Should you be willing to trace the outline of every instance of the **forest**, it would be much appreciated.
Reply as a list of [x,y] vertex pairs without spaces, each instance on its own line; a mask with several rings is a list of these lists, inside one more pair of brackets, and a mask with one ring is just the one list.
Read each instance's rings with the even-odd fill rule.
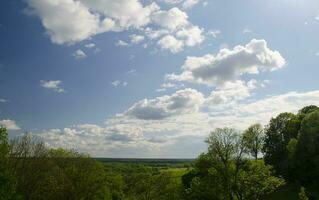
[[55,200],[59,199],[74,200],[89,200],[93,199],[116,200],[221,200],[298,199],[302,200],[313,199],[319,199],[319,111],[317,106],[312,105],[300,109],[298,113],[282,113],[271,119],[267,125],[253,124],[242,132],[228,127],[214,129],[206,139],[207,151],[198,156],[195,160],[170,161],[166,160],[159,161],[153,160],[140,162],[132,160],[98,159],[92,158],[87,154],[80,153],[74,150],[60,148],[56,149],[49,148],[45,143],[31,134],[25,134],[9,140],[7,131],[3,126],[0,130],[0,200]]

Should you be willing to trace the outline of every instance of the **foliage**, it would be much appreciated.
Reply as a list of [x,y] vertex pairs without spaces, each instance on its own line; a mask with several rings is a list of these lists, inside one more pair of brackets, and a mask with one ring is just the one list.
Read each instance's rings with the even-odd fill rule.
[[309,200],[309,199],[306,194],[305,188],[303,186],[302,188],[301,186],[300,191],[298,195],[300,200]]
[[284,174],[285,162],[288,157],[289,153],[286,147],[292,138],[297,138],[298,132],[298,127],[296,123],[298,124],[298,117],[291,113],[280,113],[276,118],[272,118],[266,128],[265,133],[265,140],[263,148],[264,155],[264,159],[267,164],[272,165],[278,174]]
[[248,129],[244,131],[243,136],[244,143],[247,149],[248,153],[254,157],[256,161],[258,158],[258,154],[261,152],[263,144],[263,129],[261,125],[259,124],[253,124],[255,125],[251,125]]
[[209,144],[208,152],[200,156],[196,162],[195,169],[183,177],[184,186],[191,186],[186,189],[186,194],[189,199],[207,200],[220,199],[231,200],[235,199],[239,200],[250,199],[259,199],[263,196],[272,192],[285,183],[282,179],[272,176],[271,167],[266,165],[261,161],[251,161],[246,159],[244,155],[245,149],[245,144],[243,139],[235,130],[227,128],[217,129],[211,133],[206,142]]
[[12,141],[11,146],[11,161],[13,169],[18,181],[17,189],[24,199],[111,199],[111,195],[103,165],[89,158],[85,155],[80,154],[74,151],[59,149],[55,150],[49,149],[39,140],[27,134]]
[[306,115],[302,122],[294,157],[295,169],[295,173],[297,174],[297,178],[301,183],[307,187],[315,188],[319,188],[319,109]]
[[15,178],[13,175],[13,173],[10,168],[9,157],[9,152],[8,135],[6,129],[2,127],[0,127],[0,199],[3,200],[12,200],[19,199],[19,198],[16,193],[16,183]]

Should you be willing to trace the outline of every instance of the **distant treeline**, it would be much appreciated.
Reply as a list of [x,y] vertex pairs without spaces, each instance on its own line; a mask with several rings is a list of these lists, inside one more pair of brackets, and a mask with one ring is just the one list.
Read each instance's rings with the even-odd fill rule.
[[123,163],[140,164],[148,166],[157,167],[166,167],[181,168],[190,167],[192,163],[195,159],[162,159],[146,158],[148,159],[142,158],[93,158],[93,159],[103,163],[110,164],[115,163],[113,164],[119,163]]
[[259,124],[253,124],[244,131],[240,132],[230,128],[219,128],[211,132],[205,142],[208,144],[207,152],[203,153],[194,161],[186,159],[162,159],[119,159],[91,158],[87,155],[71,150],[49,148],[40,140],[28,134],[15,138],[9,142],[6,128],[0,128],[0,200],[55,200],[59,199],[74,200],[92,200],[96,199],[113,200],[247,200],[270,199],[290,199],[286,196],[276,197],[276,193],[285,186],[292,185],[297,189],[294,199],[319,199],[319,109],[315,106],[307,106],[296,114],[290,113],[282,113],[273,119],[264,127]]

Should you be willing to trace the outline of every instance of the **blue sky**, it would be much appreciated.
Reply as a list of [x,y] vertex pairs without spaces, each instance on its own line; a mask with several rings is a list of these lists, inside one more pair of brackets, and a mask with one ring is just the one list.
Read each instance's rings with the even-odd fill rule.
[[262,1],[244,0],[240,1],[202,0],[159,0],[155,1],[123,0],[118,1],[104,0],[25,0],[23,1],[2,1],[0,10],[0,124],[7,127],[12,137],[27,131],[42,138],[49,146],[74,148],[82,152],[89,152],[92,156],[119,157],[194,157],[206,149],[204,139],[213,128],[227,126],[242,130],[250,124],[258,122],[264,124],[273,116],[284,111],[296,112],[301,107],[310,104],[319,104],[319,64],[319,2],[315,0],[274,0]]

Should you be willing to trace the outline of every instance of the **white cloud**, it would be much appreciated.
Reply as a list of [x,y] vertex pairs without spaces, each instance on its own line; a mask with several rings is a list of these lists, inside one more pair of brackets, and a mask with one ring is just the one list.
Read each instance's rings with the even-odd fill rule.
[[200,2],[200,0],[160,0],[163,2],[171,5],[180,4],[180,2],[183,9],[187,9],[191,8]]
[[125,87],[129,84],[127,82],[118,80],[114,80],[116,81],[111,82],[111,85],[115,87],[119,87],[120,86]]
[[4,103],[8,102],[8,100],[0,98],[0,103]]
[[261,87],[264,88],[272,82],[269,80],[263,80],[260,84]]
[[223,85],[218,87],[214,90],[211,93],[207,98],[206,100],[206,104],[210,107],[214,107],[214,108],[219,105],[226,105],[228,106],[235,103],[238,103],[238,101],[246,99],[251,96],[251,91],[255,89],[256,87],[256,81],[252,80],[246,83],[238,80],[239,81],[232,82],[228,82]]
[[173,36],[169,35],[165,36],[158,41],[158,44],[162,49],[169,50],[173,53],[176,53],[182,51],[184,45],[182,41],[178,40]]
[[[201,44],[205,37],[202,35],[203,29],[189,23],[187,13],[176,7],[167,10],[163,10],[154,2],[146,6],[143,5],[140,0],[123,0],[119,1],[107,0],[27,0],[29,7],[35,15],[39,17],[53,43],[60,44],[71,44],[89,39],[97,34],[112,31],[119,31],[134,30],[141,33],[130,35],[131,42],[135,44],[141,43],[146,37],[152,40],[157,39],[162,39],[167,36],[178,38],[179,47],[175,48],[163,48],[175,53],[184,49],[181,46],[188,46],[190,47]],[[179,2],[188,7],[194,5],[199,0],[187,0]],[[116,43],[119,46],[128,46],[127,42],[120,40]],[[93,48],[93,42],[84,46],[88,48]]]
[[315,20],[319,21],[319,13],[315,18]]
[[244,34],[252,33],[253,31],[247,28],[246,28],[241,32]]
[[41,87],[53,90],[59,93],[62,93],[66,91],[61,87],[62,81],[58,80],[51,80],[45,81],[47,80],[41,80],[40,83]]
[[143,6],[139,0],[123,0],[119,1],[109,0],[94,0],[96,1],[88,0],[80,0],[87,7],[103,16],[111,18],[115,22],[115,26],[119,29],[124,29],[142,27],[150,23],[150,17],[152,13],[159,9],[158,5],[155,2],[147,6]]
[[[271,118],[282,112],[296,112],[303,107],[309,105],[319,105],[319,91],[301,92],[289,92],[284,94],[271,96],[258,100],[251,99],[244,102],[236,101],[230,106],[228,100],[218,104],[209,101],[212,94],[205,97],[195,90],[180,94],[176,93],[169,96],[164,96],[149,100],[139,102],[131,107],[129,110],[139,110],[139,115],[134,114],[127,111],[112,118],[108,118],[105,125],[84,124],[61,129],[54,129],[41,131],[34,134],[40,137],[51,146],[56,147],[73,148],[84,152],[88,152],[95,156],[139,157],[154,157],[161,155],[166,157],[169,155],[173,157],[180,156],[186,157],[191,155],[196,156],[205,148],[204,139],[212,130],[225,126],[243,130],[251,124],[256,123],[266,124]],[[236,95],[236,88],[244,92],[248,88],[255,84],[248,83],[236,82],[231,85],[224,88],[217,89],[216,91],[226,90],[218,95],[229,97],[234,102],[230,94]],[[183,152],[191,148],[191,151],[183,154],[177,154],[175,146],[179,146]],[[194,138],[200,142],[194,146]],[[220,109],[221,106],[227,109]]]
[[136,69],[132,69],[126,72],[126,73],[130,75],[136,75],[137,74],[137,70]]
[[88,43],[90,44],[86,44],[85,47],[88,48],[94,48],[96,45],[93,43]]
[[4,126],[7,130],[20,130],[20,127],[17,125],[15,121],[7,119],[3,120],[0,120],[0,126]]
[[87,56],[83,50],[79,49],[77,50],[73,53],[73,57],[77,59],[83,59],[87,57]]
[[212,30],[208,31],[207,35],[208,33],[208,35],[214,37],[212,38],[217,38],[220,33],[221,35],[221,31],[219,30]]
[[184,0],[161,0],[161,1],[166,3],[169,4],[177,4],[183,1]]
[[185,0],[182,5],[183,8],[186,9],[192,8],[192,7],[198,3],[199,3],[199,0]]
[[168,83],[163,83],[160,88],[155,91],[159,92],[163,92],[167,90],[168,89],[179,89],[184,87],[184,84],[179,84],[167,82]]
[[203,31],[204,30],[196,26],[189,26],[191,27],[184,28],[181,30],[179,30],[176,34],[177,37],[184,40],[184,44],[187,46],[194,46],[200,44],[204,41],[205,37],[202,35]]
[[189,22],[188,21],[188,16],[186,13],[175,7],[167,11],[163,10],[160,10],[156,12],[152,15],[152,21],[153,21],[160,26],[164,28],[166,28],[170,30],[175,30],[182,27],[186,26]]
[[166,35],[170,33],[170,31],[168,30],[162,29],[154,30],[151,28],[148,27],[143,30],[145,34],[149,39],[153,40],[158,38],[164,35]]
[[35,14],[39,16],[41,20],[43,25],[46,29],[51,38],[52,42],[57,44],[70,43],[81,41],[88,38],[93,35],[99,32],[100,27],[100,23],[98,15],[91,13],[88,8],[84,6],[81,2],[72,0],[28,0],[27,2],[32,9]]
[[136,44],[138,44],[142,42],[145,38],[144,36],[140,35],[132,34],[134,35],[130,35],[131,43]]
[[139,119],[148,120],[158,120],[177,115],[197,112],[204,99],[202,94],[195,90],[187,88],[188,89],[180,90],[169,96],[167,95],[155,98],[156,99],[145,99],[136,103],[124,113],[124,115],[132,117]]
[[118,46],[128,46],[128,43],[122,40],[118,40],[115,45]]
[[209,85],[219,85],[229,81],[237,80],[237,78],[244,74],[255,74],[261,71],[273,71],[285,66],[285,60],[278,51],[276,51],[269,49],[265,40],[258,40],[254,39],[244,46],[237,46],[232,49],[221,49],[216,55],[208,54],[202,57],[187,57],[186,61],[182,67],[182,72],[180,75],[172,74],[167,75],[166,79],[173,81],[184,81]]
[[123,0],[119,1],[107,0],[98,0],[94,1],[88,0],[81,0],[77,1],[73,0],[27,0],[30,8],[34,14],[39,16],[43,24],[51,38],[52,42],[59,44],[79,42],[97,34],[109,31],[118,31],[132,27],[140,27],[150,23],[150,16],[152,12],[160,8],[154,3],[144,7],[138,0]]

